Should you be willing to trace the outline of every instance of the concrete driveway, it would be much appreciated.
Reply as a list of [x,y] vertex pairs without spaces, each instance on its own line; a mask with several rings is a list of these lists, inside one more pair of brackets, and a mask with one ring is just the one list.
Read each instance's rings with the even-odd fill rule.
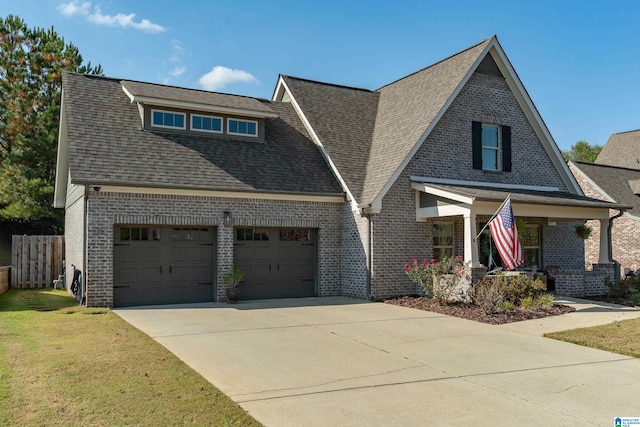
[[116,309],[116,313],[166,347],[267,426],[335,426],[420,425],[529,426],[583,425],[612,426],[616,416],[640,416],[640,360],[540,337],[543,332],[608,323],[618,319],[640,317],[640,311],[577,300],[566,301],[578,307],[578,312],[562,316],[507,325],[493,326],[423,311],[344,298],[309,298],[305,299],[244,302],[237,305],[204,304]]

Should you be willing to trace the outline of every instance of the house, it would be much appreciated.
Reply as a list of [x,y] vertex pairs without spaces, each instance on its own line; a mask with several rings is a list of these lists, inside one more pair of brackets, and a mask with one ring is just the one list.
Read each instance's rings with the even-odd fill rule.
[[524,223],[524,250],[527,268],[557,267],[556,290],[566,294],[600,293],[603,278],[613,272],[605,233],[600,242],[600,254],[592,272],[584,272],[584,243],[573,232],[575,224],[597,218],[607,227],[610,209],[626,209],[626,205],[585,197],[495,36],[446,59],[375,90],[348,87],[281,75],[270,100],[86,75],[64,74],[55,196],[55,206],[66,209],[67,266],[80,270],[85,303],[96,307],[226,300],[221,277],[234,264],[241,265],[246,277],[240,286],[242,299],[340,295],[373,300],[420,292],[403,272],[403,265],[410,259],[462,255],[475,278],[487,272],[486,237],[474,237],[509,194],[515,215]]
[[[586,196],[593,197],[619,203],[633,207],[623,212],[612,210],[610,224],[611,244],[610,248],[612,259],[619,263],[619,269],[616,273],[622,276],[626,273],[639,271],[640,267],[640,165],[637,160],[640,155],[640,130],[612,134],[596,160],[595,164],[576,162],[569,162],[570,168]],[[589,239],[585,243],[585,264],[593,263],[598,257],[601,225],[594,220],[586,222],[594,231]]]

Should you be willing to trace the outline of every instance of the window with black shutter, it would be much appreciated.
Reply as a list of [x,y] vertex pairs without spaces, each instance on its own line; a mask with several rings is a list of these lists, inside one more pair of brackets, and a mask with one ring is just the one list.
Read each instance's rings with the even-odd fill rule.
[[501,126],[473,121],[472,124],[472,147],[473,169],[493,171],[499,171],[510,172],[512,167],[511,158],[511,128],[508,126]]

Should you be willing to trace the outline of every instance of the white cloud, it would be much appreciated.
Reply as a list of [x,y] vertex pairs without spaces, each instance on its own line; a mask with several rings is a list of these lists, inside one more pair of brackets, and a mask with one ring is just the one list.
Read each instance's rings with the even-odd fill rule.
[[72,16],[77,14],[84,15],[88,15],[89,11],[90,3],[86,2],[73,1],[71,2],[58,5],[58,9],[61,14],[65,16]]
[[238,82],[253,83],[258,83],[257,78],[244,70],[232,69],[222,66],[214,66],[212,70],[201,77],[198,81],[203,89],[214,91],[223,88],[229,84]]
[[176,77],[182,75],[186,70],[186,66],[175,67],[171,72],[170,70],[169,75],[172,77]]
[[180,41],[173,38],[170,42],[170,46],[173,52],[169,59],[170,62],[180,62],[185,54],[186,50],[182,45]]
[[166,28],[158,24],[153,23],[146,18],[136,22],[134,13],[128,14],[119,13],[114,15],[107,15],[103,14],[98,6],[93,6],[93,12],[90,13],[91,3],[75,0],[70,2],[60,4],[58,7],[59,12],[65,16],[82,15],[89,21],[99,25],[103,25],[115,27],[127,28],[131,28],[142,31],[153,33],[166,31]]

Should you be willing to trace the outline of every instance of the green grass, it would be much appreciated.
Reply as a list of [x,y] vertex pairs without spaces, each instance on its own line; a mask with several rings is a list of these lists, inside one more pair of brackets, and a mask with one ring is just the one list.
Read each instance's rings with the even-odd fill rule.
[[638,358],[640,358],[640,319],[632,319],[601,326],[591,327],[545,334],[546,337],[613,352]]
[[213,425],[218,426],[260,426],[257,422],[226,396],[163,347],[124,321],[108,309],[93,309],[81,307],[65,291],[42,290],[11,290],[0,296],[0,426],[127,426]]

